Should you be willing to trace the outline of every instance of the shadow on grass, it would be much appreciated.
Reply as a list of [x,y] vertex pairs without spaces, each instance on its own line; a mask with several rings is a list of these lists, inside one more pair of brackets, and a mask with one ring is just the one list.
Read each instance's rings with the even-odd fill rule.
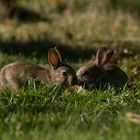
[[[8,42],[9,41],[3,42],[5,41],[0,41],[0,51],[7,54],[14,54],[12,55],[20,54],[25,56],[30,57],[34,56],[38,58],[42,58],[47,57],[48,49],[52,47],[59,46],[63,52],[65,58],[73,62],[78,62],[81,58],[81,60],[90,59],[92,55],[96,53],[96,49],[104,46],[111,47],[115,48],[115,49],[120,56],[125,57],[133,56],[138,55],[140,54],[140,42],[122,41],[113,41],[109,42],[105,40],[99,41],[100,40],[95,40],[92,42],[92,46],[94,45],[94,47],[92,47],[89,44],[90,47],[84,46],[86,47],[76,46],[70,46],[67,44],[62,44],[52,39],[46,39],[44,40],[39,40],[35,41],[31,40],[26,42],[18,41],[13,40]],[[125,49],[125,48],[129,50],[131,53],[132,54],[127,53]]]
[[95,54],[95,49],[93,48],[89,48],[73,47],[66,44],[61,44],[52,40],[49,40],[45,39],[47,40],[33,41],[24,42],[16,41],[12,41],[6,42],[0,41],[0,51],[7,54],[20,54],[28,57],[29,56],[34,56],[38,58],[45,57],[47,57],[48,49],[52,47],[59,46],[63,52],[64,55],[66,59],[70,60],[74,62],[78,62],[80,58],[81,59],[87,59],[91,58],[91,55]]

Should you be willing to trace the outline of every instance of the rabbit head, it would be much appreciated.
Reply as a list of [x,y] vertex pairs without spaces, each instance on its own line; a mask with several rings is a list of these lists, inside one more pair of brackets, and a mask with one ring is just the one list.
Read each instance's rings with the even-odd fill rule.
[[61,52],[59,47],[55,47],[53,50],[53,48],[49,49],[48,54],[48,59],[49,63],[52,67],[52,70],[50,72],[50,76],[52,83],[56,84],[60,84],[58,85],[62,84],[70,86],[72,86],[76,84],[77,84],[78,81],[77,78],[75,70],[69,65],[66,63],[62,54],[62,52]]
[[78,70],[76,76],[77,74],[79,86],[80,85],[81,85],[86,89],[93,89],[91,88],[95,87],[99,88],[100,86],[101,85],[109,83],[115,87],[123,86],[127,81],[128,79],[126,74],[118,67],[114,65],[109,63],[114,53],[114,51],[110,48],[111,49],[107,48],[104,47],[99,49],[98,48],[95,59],[90,61]]

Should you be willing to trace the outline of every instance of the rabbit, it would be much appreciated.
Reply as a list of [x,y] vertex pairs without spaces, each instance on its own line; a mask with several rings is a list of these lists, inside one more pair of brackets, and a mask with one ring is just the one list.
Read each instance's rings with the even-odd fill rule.
[[103,47],[99,49],[98,48],[95,59],[90,61],[79,69],[76,74],[78,78],[78,84],[83,87],[83,89],[89,90],[93,90],[94,88],[98,88],[97,89],[104,86],[105,87],[108,85],[110,85],[110,87],[114,87],[116,89],[124,87],[124,86],[128,81],[128,77],[126,73],[117,66],[113,64],[110,63],[110,61],[114,53],[113,49],[104,47]]
[[7,65],[2,68],[0,72],[0,82],[1,88],[5,87],[9,87],[13,89],[18,89],[18,88],[23,86],[26,85],[29,78],[33,79],[34,81],[40,83],[38,84],[43,84],[46,82],[48,82],[50,84],[63,85],[72,86],[77,83],[76,73],[74,69],[69,65],[65,63],[64,58],[61,52],[59,47],[54,47],[56,48],[50,48],[48,52],[48,61],[51,66],[52,66],[52,70],[49,71],[48,69],[35,65],[30,63],[18,61]]

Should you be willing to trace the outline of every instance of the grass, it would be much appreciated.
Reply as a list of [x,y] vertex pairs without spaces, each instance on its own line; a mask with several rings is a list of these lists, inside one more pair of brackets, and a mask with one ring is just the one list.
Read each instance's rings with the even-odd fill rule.
[[92,94],[85,96],[79,94],[75,92],[71,93],[65,88],[57,87],[39,87],[36,91],[32,86],[27,89],[18,91],[15,95],[12,91],[7,89],[0,94],[0,108],[1,112],[0,117],[0,134],[2,139],[11,139],[15,140],[20,139],[59,139],[93,139],[94,136],[97,139],[113,139],[111,138],[120,139],[138,139],[139,137],[138,133],[140,129],[140,125],[130,122],[126,115],[126,112],[140,113],[139,106],[140,100],[139,98],[140,90],[136,88],[136,91],[125,89],[121,93],[116,93],[116,91],[104,91],[100,90],[98,91],[94,90]]
[[[12,8],[6,9],[6,16],[0,20],[0,68],[11,62],[18,60],[23,60],[45,67],[49,68],[47,60],[47,54],[48,48],[58,45],[62,47],[65,56],[68,61],[76,70],[89,61],[91,57],[95,55],[97,48],[104,46],[113,47],[116,51],[113,61],[119,65],[128,75],[132,79],[136,82],[136,88],[132,89],[125,88],[119,91],[111,90],[95,90],[87,95],[82,95],[74,91],[70,92],[67,88],[47,85],[34,87],[33,81],[26,89],[21,89],[15,92],[9,89],[1,90],[0,93],[0,139],[5,140],[23,140],[27,139],[42,140],[72,140],[94,140],[113,140],[132,140],[130,139],[138,140],[140,137],[140,107],[139,109],[140,101],[140,45],[139,37],[140,35],[139,4],[139,0],[134,0],[131,5],[132,0],[106,0],[102,1],[90,0],[72,0],[69,2],[66,0],[40,0],[29,0],[31,1],[24,0],[12,2],[9,4],[20,11],[14,11],[16,14],[10,19],[7,14]],[[24,15],[20,15],[22,10],[26,11],[25,19],[20,18]],[[5,14],[2,7],[0,9],[0,14]],[[42,17],[38,19],[35,15]],[[29,11],[31,15],[27,15]],[[18,8],[15,7],[17,3]]]
[[[78,139],[87,140],[95,138],[100,140],[107,139],[120,139],[124,140],[132,139],[136,140],[139,139],[139,133],[140,129],[139,120],[137,117],[138,122],[133,122],[133,118],[129,118],[128,113],[140,114],[139,106],[140,102],[140,90],[139,86],[134,89],[129,89],[125,88],[119,92],[114,90],[111,91],[107,90],[95,90],[87,95],[83,95],[76,92],[78,91],[72,91],[70,92],[67,88],[47,85],[41,86],[35,88],[32,82],[27,89],[22,89],[16,92],[9,89],[2,90],[0,96],[0,138],[5,140],[11,139],[15,140],[22,139],[34,139],[38,140],[47,139],[45,140],[52,139],[72,139],[76,140]],[[1,66],[3,66],[18,59],[31,62],[43,66],[45,66],[47,62],[46,62],[45,58],[27,57],[19,55],[8,55],[4,53],[0,53],[0,60]],[[123,62],[122,59],[119,64],[122,68],[129,72],[130,76],[133,68],[135,67],[139,60],[139,58],[135,58],[123,58]],[[137,86],[139,79],[139,74],[135,74],[135,80],[137,80]],[[77,69],[78,68],[77,63],[73,63]],[[82,63],[78,64],[82,66]],[[127,65],[132,64],[129,66]]]

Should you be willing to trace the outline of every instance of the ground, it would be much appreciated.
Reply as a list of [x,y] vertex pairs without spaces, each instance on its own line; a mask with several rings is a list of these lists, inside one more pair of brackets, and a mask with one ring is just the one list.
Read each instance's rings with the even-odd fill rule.
[[[5,4],[2,7],[0,13],[2,17],[0,20],[0,67],[17,60],[24,60],[45,67],[50,68],[48,64],[47,55],[48,48],[53,47],[57,45],[61,47],[67,60],[76,70],[81,66],[89,61],[95,55],[96,49],[103,46],[115,48],[115,55],[112,61],[124,70],[135,84],[133,88],[123,87],[125,88],[119,91],[105,89],[95,90],[85,96],[74,91],[70,92],[67,88],[47,85],[34,87],[32,82],[27,89],[21,89],[18,91],[13,91],[9,89],[1,90],[0,97],[0,139],[24,140],[27,139],[41,140],[56,139],[90,140],[94,139],[99,140],[109,139],[122,140],[127,140],[131,139],[138,140],[140,137],[140,111],[139,107],[140,103],[140,34],[139,6],[140,4],[139,0],[125,0],[121,1],[105,0],[104,2],[93,0],[72,0],[68,2],[65,0],[50,0],[46,1],[30,0],[30,3],[26,0],[17,1],[15,0],[14,5],[10,3],[10,7],[8,10]],[[22,10],[28,14],[22,14]]]

